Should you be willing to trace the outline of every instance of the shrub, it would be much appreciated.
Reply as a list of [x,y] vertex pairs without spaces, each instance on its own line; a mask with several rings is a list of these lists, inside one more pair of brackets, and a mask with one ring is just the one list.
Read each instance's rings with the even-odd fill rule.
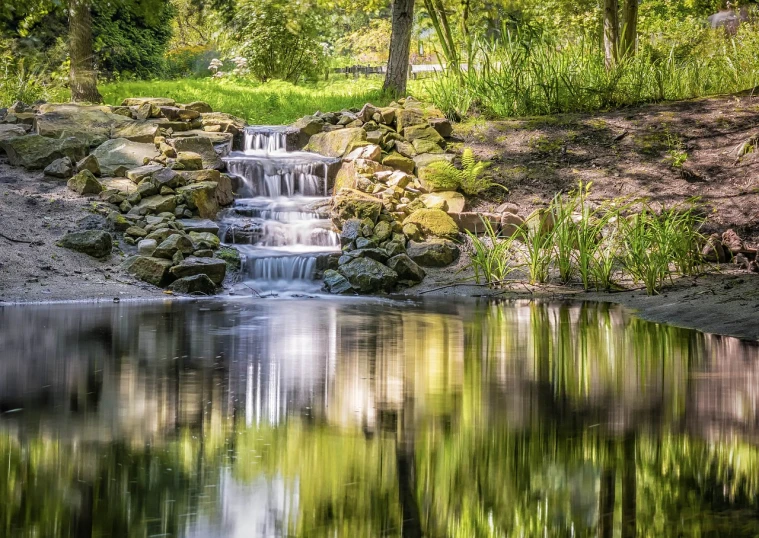
[[325,58],[325,51],[318,39],[318,17],[313,9],[303,10],[298,3],[279,0],[241,0],[238,4],[231,22],[231,30],[224,47],[229,56],[240,56],[247,59],[247,65],[253,76],[263,82],[274,79],[296,82],[304,78],[312,79],[321,73]]
[[493,187],[497,187],[507,190],[504,186],[494,182],[490,178],[483,175],[490,163],[483,161],[477,161],[471,148],[466,148],[461,156],[462,169],[458,169],[452,164],[445,161],[434,162],[425,167],[422,178],[438,188],[450,190],[460,189],[467,195],[473,196]]

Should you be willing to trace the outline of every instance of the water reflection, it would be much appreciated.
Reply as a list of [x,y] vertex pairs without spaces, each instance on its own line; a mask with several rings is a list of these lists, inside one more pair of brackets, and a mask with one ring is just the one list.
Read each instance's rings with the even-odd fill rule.
[[401,303],[322,299],[89,306],[56,305],[0,308],[0,537],[57,537],[448,536],[454,537],[635,536],[756,536],[759,531],[759,422],[759,347],[738,341],[644,322],[615,307],[593,304],[438,302]]

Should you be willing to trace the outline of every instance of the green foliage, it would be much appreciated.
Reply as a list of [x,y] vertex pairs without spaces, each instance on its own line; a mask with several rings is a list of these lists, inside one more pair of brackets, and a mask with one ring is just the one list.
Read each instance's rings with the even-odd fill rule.
[[175,14],[173,7],[170,3],[157,3],[147,13],[130,5],[113,2],[93,3],[92,9],[93,21],[94,49],[97,56],[99,71],[109,77],[120,78],[148,78],[163,75],[165,66],[164,56],[171,36],[171,22]]
[[18,100],[27,103],[32,103],[38,100],[55,98],[61,94],[61,85],[49,73],[44,55],[27,55],[19,54],[14,41],[0,39],[0,106],[7,106]]
[[304,78],[315,79],[321,74],[325,59],[324,49],[319,41],[319,11],[297,3],[280,0],[239,0],[231,24],[229,34],[225,36],[223,50],[230,54],[244,57],[253,76],[264,83],[275,78],[295,83]]
[[425,168],[423,178],[437,188],[451,190],[459,189],[468,195],[473,196],[493,187],[497,187],[507,190],[504,186],[494,182],[491,178],[483,176],[490,163],[476,159],[471,148],[465,148],[461,158],[462,169],[458,169],[452,164],[445,161],[434,162]]

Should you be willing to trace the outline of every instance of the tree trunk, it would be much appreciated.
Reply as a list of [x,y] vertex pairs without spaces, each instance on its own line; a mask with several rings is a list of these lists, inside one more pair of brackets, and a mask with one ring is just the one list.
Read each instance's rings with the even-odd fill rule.
[[391,40],[384,89],[398,96],[406,94],[410,53],[410,46],[414,9],[414,0],[393,0],[392,11],[392,21]]
[[622,19],[623,23],[622,48],[622,52],[624,56],[632,56],[636,53],[637,47],[637,30],[638,8],[638,0],[625,0],[623,8],[623,15]]
[[604,0],[604,40],[605,60],[606,68],[609,69],[615,65],[618,57],[619,45],[619,13],[618,0]]
[[71,99],[76,102],[83,101],[98,103],[103,101],[102,97],[98,91],[94,61],[91,12],[90,11],[90,0],[69,0],[69,38]]

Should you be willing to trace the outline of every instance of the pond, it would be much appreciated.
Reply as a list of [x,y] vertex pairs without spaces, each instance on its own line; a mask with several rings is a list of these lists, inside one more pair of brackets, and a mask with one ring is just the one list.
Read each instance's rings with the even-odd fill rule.
[[754,537],[759,533],[759,349],[755,344],[642,321],[620,307],[591,303],[492,302],[469,300],[288,299],[148,303],[36,305],[0,309],[0,536],[17,537],[406,537],[721,536]]

